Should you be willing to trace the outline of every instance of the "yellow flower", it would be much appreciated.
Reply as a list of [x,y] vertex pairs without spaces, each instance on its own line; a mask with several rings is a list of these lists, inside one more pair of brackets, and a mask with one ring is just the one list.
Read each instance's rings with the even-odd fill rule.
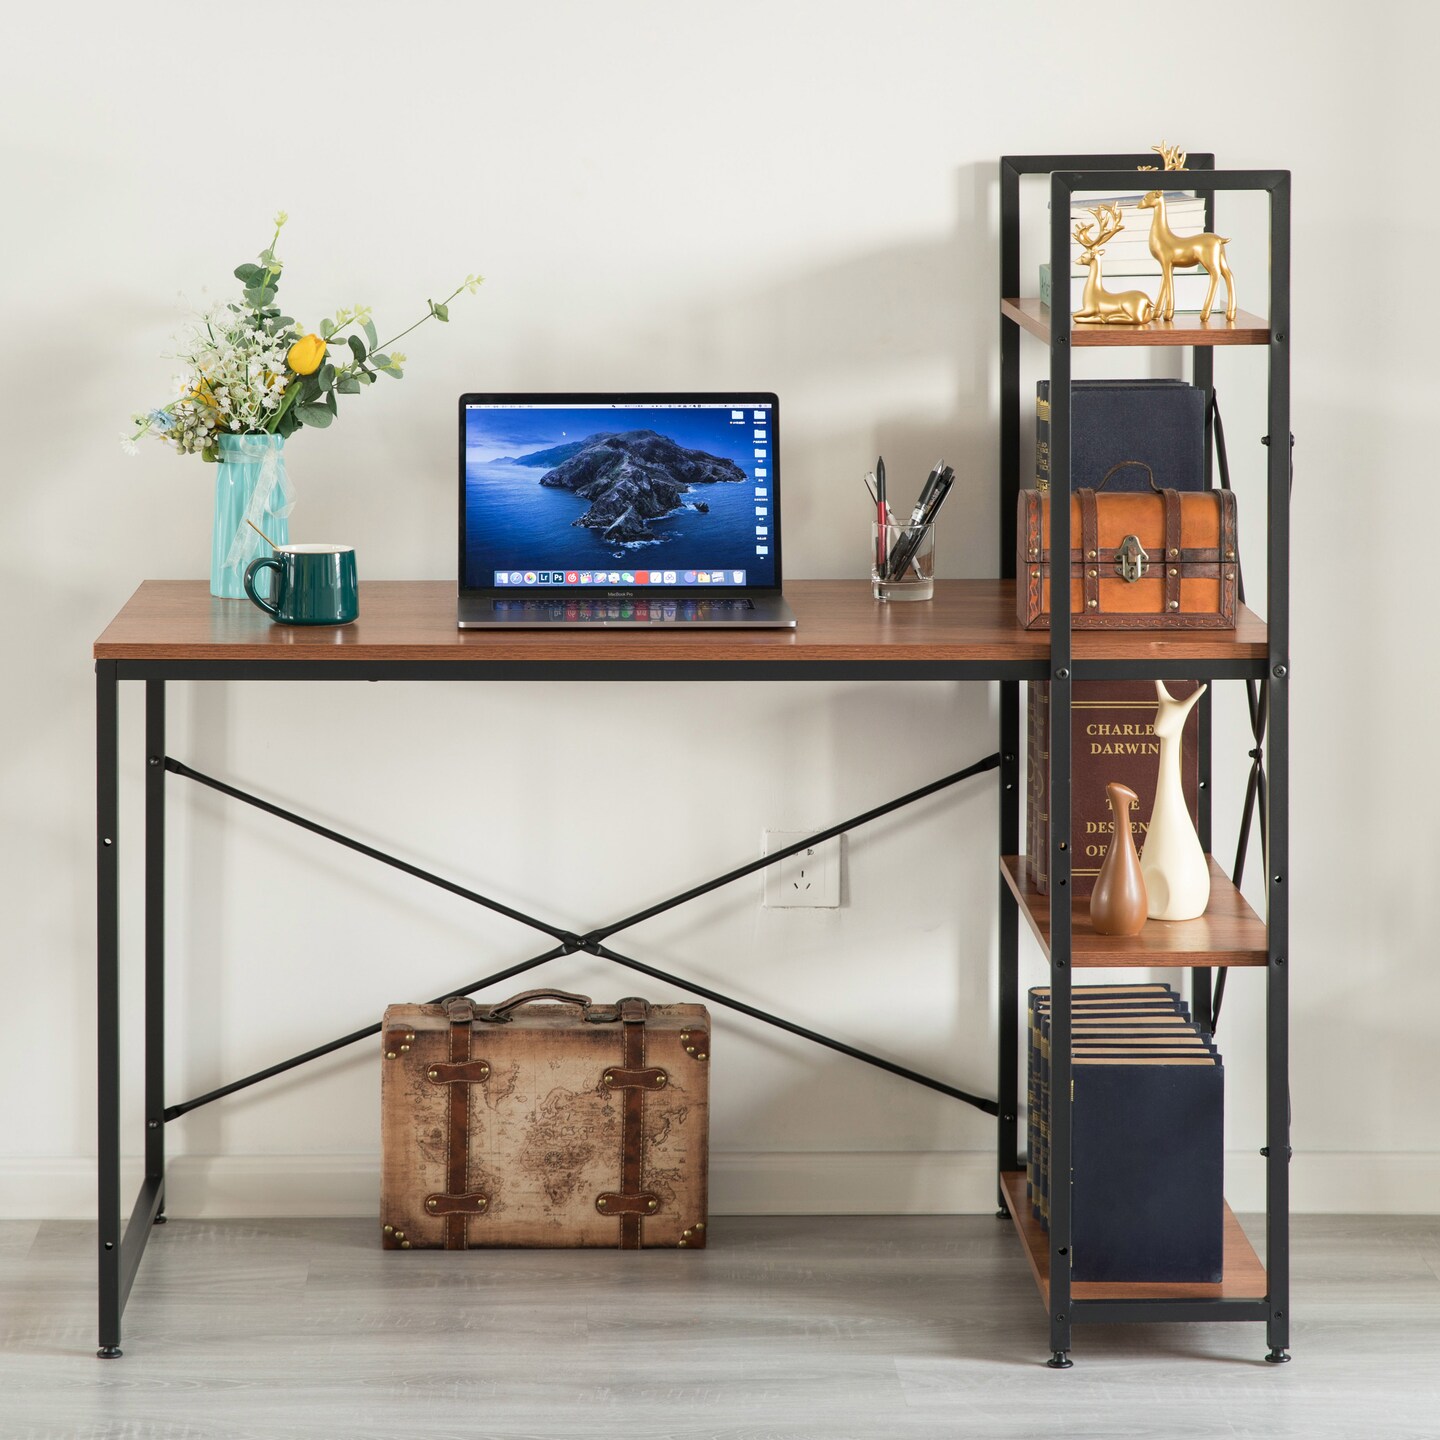
[[303,336],[292,344],[287,353],[287,363],[292,371],[299,375],[310,375],[316,372],[324,362],[327,348],[326,342],[312,332]]

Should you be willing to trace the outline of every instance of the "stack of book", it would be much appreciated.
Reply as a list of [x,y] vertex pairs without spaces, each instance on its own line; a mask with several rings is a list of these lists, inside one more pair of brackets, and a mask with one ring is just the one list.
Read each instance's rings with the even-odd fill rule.
[[[1119,204],[1124,227],[1104,245],[1101,258],[1104,288],[1111,292],[1140,290],[1155,300],[1159,295],[1161,268],[1158,260],[1150,253],[1149,240],[1153,211],[1138,208],[1140,193],[1130,195],[1102,197],[1073,197],[1071,207],[1072,233],[1075,222],[1093,223],[1090,207],[1102,204]],[[1204,198],[1182,192],[1165,192],[1167,224],[1175,234],[1185,236],[1205,232]],[[1172,271],[1176,312],[1199,312],[1208,290],[1210,276],[1203,267]],[[1078,263],[1082,247],[1071,240],[1071,310],[1080,309],[1089,267]],[[1048,262],[1040,265],[1040,301],[1047,306],[1053,304],[1051,267]],[[1223,299],[1225,292],[1222,284],[1216,293]]]
[[[1223,1278],[1223,1066],[1212,1040],[1191,1022],[1187,1005],[1170,986],[1158,984],[1075,987],[1072,993],[1071,1162],[1072,1277],[1075,1281],[1217,1283]],[[1049,987],[1029,991],[1027,1191],[1033,1216],[1048,1229],[1053,1186],[1049,1148],[1051,1025]]]

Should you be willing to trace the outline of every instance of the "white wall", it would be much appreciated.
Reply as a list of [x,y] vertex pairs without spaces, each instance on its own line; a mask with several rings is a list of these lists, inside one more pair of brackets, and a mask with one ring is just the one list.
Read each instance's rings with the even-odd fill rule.
[[[1439,1204],[1435,784],[1424,720],[1437,698],[1419,616],[1433,586],[1420,543],[1440,528],[1424,419],[1434,406],[1427,284],[1440,200],[1422,160],[1433,127],[1431,6],[1218,4],[1184,23],[1124,0],[1093,16],[1063,4],[359,4],[273,15],[179,6],[29,8],[10,25],[3,106],[5,491],[0,933],[8,1042],[0,1051],[0,1211],[87,1213],[94,1156],[92,640],[141,578],[205,573],[212,472],[156,449],[126,460],[115,444],[129,411],[164,396],[180,302],[220,293],[287,207],[285,303],[305,319],[363,299],[389,324],[478,267],[487,287],[411,339],[409,374],[350,403],[335,429],[293,443],[298,536],[353,540],[368,579],[453,575],[453,397],[465,388],[775,387],[784,399],[787,560],[794,576],[861,576],[866,519],[857,475],[882,450],[893,475],[916,477],[942,452],[967,480],[944,517],[942,572],[994,574],[997,458],[996,159],[1001,152],[1139,150],[1164,136],[1232,164],[1295,170],[1293,942],[1295,1178],[1301,1208],[1433,1209]],[[503,899],[581,928],[755,856],[761,830],[826,824],[992,749],[995,696],[983,686],[516,686],[173,688],[171,753]],[[534,935],[172,780],[172,1100],[189,1095],[543,948]],[[995,786],[987,779],[854,835],[840,913],[763,912],[758,877],[626,935],[632,953],[992,1094]],[[991,1125],[977,1112],[720,1012],[714,1067],[715,1192],[720,1209],[989,1208]],[[370,1210],[374,1194],[378,1065],[369,1044],[172,1125],[175,1212]],[[1231,1198],[1257,1205],[1263,981],[1236,974],[1220,1035],[1230,1076]],[[1259,539],[1263,358],[1223,351],[1217,362],[1248,533]],[[1233,835],[1248,746],[1236,695],[1221,696],[1216,835]],[[126,876],[136,876],[139,700],[125,696]],[[611,997],[637,988],[629,974],[572,959],[535,977]],[[1234,208],[1241,302],[1258,309],[1263,284],[1256,215]],[[139,904],[126,903],[128,1006],[137,1009]]]

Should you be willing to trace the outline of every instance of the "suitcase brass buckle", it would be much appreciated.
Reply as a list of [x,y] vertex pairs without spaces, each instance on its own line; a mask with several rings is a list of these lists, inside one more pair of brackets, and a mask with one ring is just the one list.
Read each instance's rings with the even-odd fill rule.
[[1116,573],[1127,582],[1132,583],[1144,576],[1146,564],[1150,558],[1134,534],[1125,536],[1115,558]]

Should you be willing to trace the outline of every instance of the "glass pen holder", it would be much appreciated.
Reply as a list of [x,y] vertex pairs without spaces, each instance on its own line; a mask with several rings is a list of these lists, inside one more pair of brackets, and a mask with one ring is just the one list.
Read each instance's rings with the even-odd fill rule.
[[934,592],[935,525],[880,524],[872,521],[872,547],[871,576],[874,599],[882,602],[931,600]]

